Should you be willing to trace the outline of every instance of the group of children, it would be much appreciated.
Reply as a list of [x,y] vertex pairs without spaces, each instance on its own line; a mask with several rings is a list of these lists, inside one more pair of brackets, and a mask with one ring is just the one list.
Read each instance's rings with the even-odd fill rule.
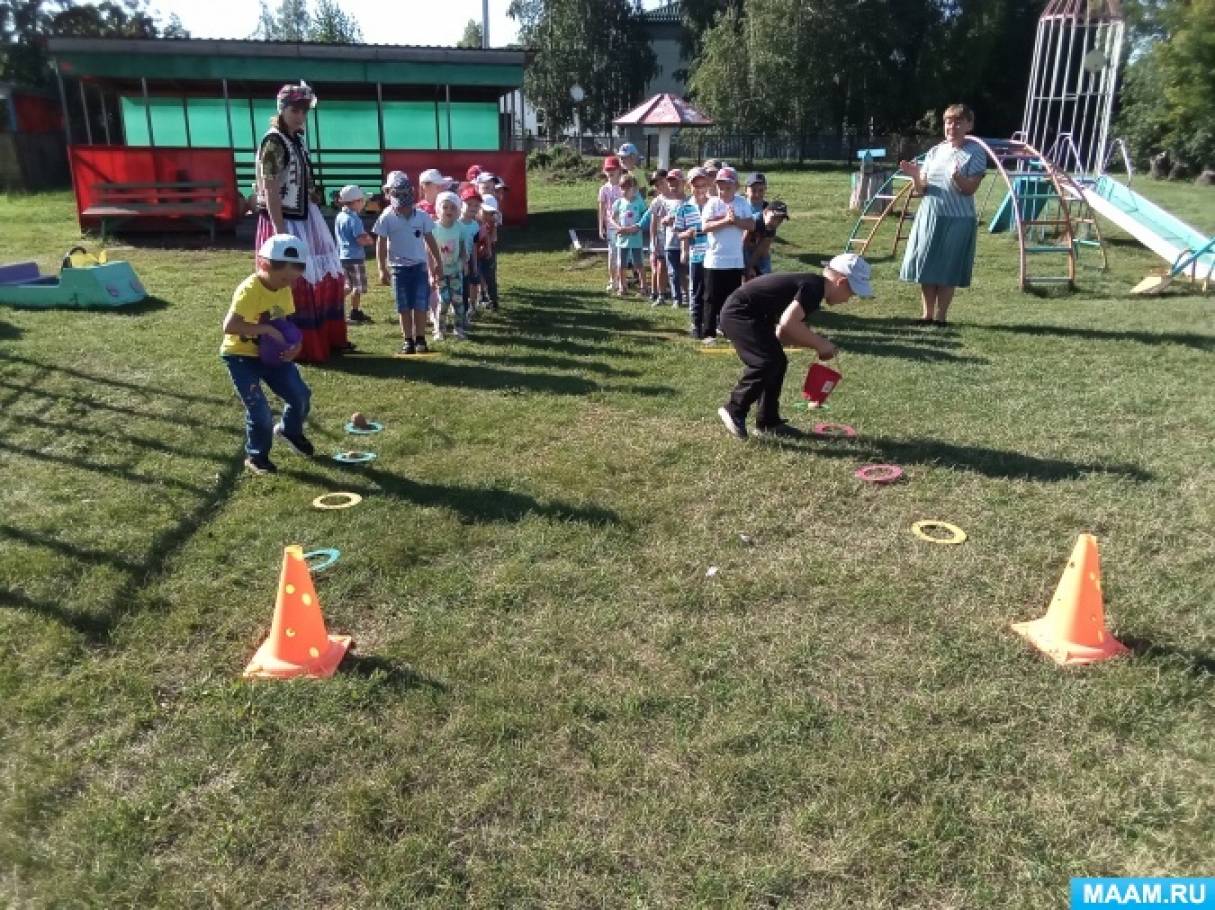
[[763,173],[753,173],[746,179],[746,198],[738,197],[739,181],[736,170],[714,158],[686,173],[678,169],[654,171],[647,180],[653,196],[647,205],[642,188],[632,172],[638,162],[637,148],[628,142],[603,162],[604,182],[598,191],[598,220],[600,237],[608,242],[609,291],[626,297],[630,277],[643,295],[644,247],[648,238],[650,250],[649,296],[653,306],[663,305],[669,297],[672,306],[688,306],[691,319],[689,333],[707,344],[716,344],[718,315],[728,295],[745,281],[771,272],[771,246],[780,225],[790,217],[784,202],[766,200],[767,182]]
[[382,190],[388,204],[368,233],[361,214],[367,200],[358,185],[345,186],[337,196],[343,207],[335,222],[335,233],[346,278],[346,292],[350,302],[349,323],[361,324],[373,321],[363,310],[363,297],[368,291],[366,261],[368,248],[374,248],[380,284],[391,285],[403,339],[400,354],[428,353],[426,330],[429,322],[436,342],[451,334],[465,339],[473,314],[478,307],[499,308],[496,251],[502,219],[501,202],[506,186],[502,180],[474,164],[460,183],[433,168],[423,171],[418,177],[422,198],[418,200],[413,181],[401,170],[388,173]]

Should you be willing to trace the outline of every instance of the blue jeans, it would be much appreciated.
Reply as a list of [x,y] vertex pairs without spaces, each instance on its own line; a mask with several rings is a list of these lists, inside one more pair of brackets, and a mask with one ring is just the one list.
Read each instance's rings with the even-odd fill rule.
[[405,266],[391,266],[393,289],[397,313],[406,313],[412,310],[426,313],[429,309],[430,285],[427,266],[424,262],[413,265]]
[[664,252],[667,265],[668,277],[668,282],[673,304],[678,306],[684,304],[681,268],[681,248],[666,248]]
[[226,355],[222,357],[246,412],[246,455],[256,458],[267,458],[273,439],[273,415],[262,386],[263,381],[284,403],[282,423],[286,435],[302,435],[305,420],[310,410],[311,391],[304,382],[296,365],[290,362],[272,366],[264,363],[256,356]]

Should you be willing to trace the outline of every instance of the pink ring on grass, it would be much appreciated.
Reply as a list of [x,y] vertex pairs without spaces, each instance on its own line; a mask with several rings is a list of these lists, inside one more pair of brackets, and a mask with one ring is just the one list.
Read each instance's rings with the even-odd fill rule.
[[812,431],[815,436],[822,438],[854,438],[858,436],[857,431],[852,427],[848,425],[839,423],[819,423],[814,425]]
[[904,476],[904,471],[901,467],[891,464],[870,464],[862,467],[854,472],[854,476],[863,481],[876,484],[887,484],[895,482]]

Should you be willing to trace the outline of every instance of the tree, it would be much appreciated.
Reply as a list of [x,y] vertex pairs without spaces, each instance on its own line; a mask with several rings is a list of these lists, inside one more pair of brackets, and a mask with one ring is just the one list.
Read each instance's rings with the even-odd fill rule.
[[752,132],[843,132],[845,128],[860,134],[910,129],[929,110],[962,100],[977,108],[987,134],[1010,135],[1019,122],[1039,0],[797,0],[696,0],[685,6],[685,18],[719,7],[714,22],[703,31],[689,84],[693,95],[724,129]]
[[481,24],[474,19],[469,19],[466,23],[462,37],[458,41],[456,46],[462,48],[481,48],[483,44],[483,34]]
[[573,122],[574,104],[569,94],[572,85],[582,85],[587,95],[580,108],[583,123],[610,133],[612,119],[641,101],[645,87],[657,72],[657,61],[646,37],[640,13],[636,12],[628,0],[513,0],[507,13],[520,23],[520,39],[535,55],[524,76],[524,89],[528,98],[542,114],[549,136],[559,135],[562,129]]
[[340,8],[335,0],[320,0],[309,30],[309,40],[319,42],[339,44],[354,44],[362,41],[361,29],[355,17],[346,13]]
[[1169,151],[1173,159],[1192,169],[1215,167],[1215,33],[1210,24],[1215,21],[1215,0],[1137,0],[1129,9],[1132,28],[1132,53],[1123,84],[1119,128],[1131,141],[1132,149],[1141,161],[1159,151]]
[[159,37],[190,37],[176,16],[171,17],[163,28],[149,11],[145,0],[109,0],[95,5],[87,4],[77,5],[71,0],[0,0],[0,80],[31,86],[42,86],[49,83],[51,75],[47,62],[46,39],[52,36],[152,38]]
[[336,0],[319,0],[315,15],[310,13],[307,0],[281,0],[278,6],[271,10],[265,0],[261,0],[258,23],[251,37],[256,40],[295,42],[309,41],[338,44],[351,44],[362,42],[361,29],[355,17],[343,11]]

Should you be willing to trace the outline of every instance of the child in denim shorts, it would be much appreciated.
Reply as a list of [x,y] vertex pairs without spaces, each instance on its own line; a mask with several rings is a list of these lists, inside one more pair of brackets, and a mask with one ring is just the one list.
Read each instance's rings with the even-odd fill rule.
[[415,207],[414,187],[409,177],[398,170],[388,175],[384,188],[391,206],[381,214],[374,227],[380,284],[389,285],[389,267],[395,302],[404,341],[400,353],[404,355],[428,352],[425,333],[432,287],[428,272],[428,254],[437,264],[441,259],[441,254],[432,234],[434,222],[429,216]]

